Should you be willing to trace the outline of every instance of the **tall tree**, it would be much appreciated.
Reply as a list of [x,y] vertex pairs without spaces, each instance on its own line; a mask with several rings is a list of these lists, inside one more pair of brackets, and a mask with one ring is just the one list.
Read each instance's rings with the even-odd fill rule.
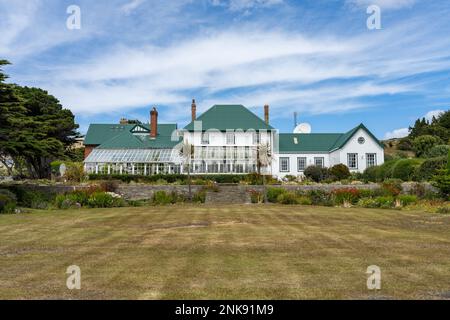
[[15,90],[20,99],[24,110],[24,114],[20,119],[21,123],[15,128],[10,129],[15,132],[16,155],[20,155],[25,159],[29,173],[32,177],[39,178],[44,178],[49,176],[50,172],[49,163],[57,158],[63,158],[68,148],[73,144],[78,133],[76,130],[78,126],[74,121],[74,116],[70,110],[64,109],[58,100],[47,92],[41,89],[15,86]]

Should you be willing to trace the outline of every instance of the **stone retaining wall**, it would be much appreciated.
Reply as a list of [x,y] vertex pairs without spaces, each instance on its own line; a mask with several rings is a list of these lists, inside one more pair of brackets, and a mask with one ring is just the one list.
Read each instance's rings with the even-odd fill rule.
[[[157,185],[135,184],[120,184],[116,192],[123,195],[125,199],[134,200],[138,200],[151,199],[155,192],[161,190],[168,192],[174,191],[188,196],[188,185]],[[379,188],[378,184],[343,185],[331,184],[317,184],[315,185],[283,185],[267,186],[270,187],[278,187],[293,191],[300,191],[317,190],[332,191],[336,189],[347,188],[369,189],[373,190]],[[82,190],[90,187],[86,185],[78,185],[74,186],[66,185],[41,185],[21,184],[20,186],[34,190],[38,190],[42,192],[55,193],[60,194],[77,190]],[[264,186],[226,185],[220,185],[221,192],[235,191],[232,189],[238,189],[242,192],[253,190],[262,191]],[[403,192],[408,192],[414,184],[412,183],[402,183]],[[200,190],[203,186],[193,185],[192,188],[192,193],[195,193]],[[438,191],[429,184],[425,184],[427,190]]]

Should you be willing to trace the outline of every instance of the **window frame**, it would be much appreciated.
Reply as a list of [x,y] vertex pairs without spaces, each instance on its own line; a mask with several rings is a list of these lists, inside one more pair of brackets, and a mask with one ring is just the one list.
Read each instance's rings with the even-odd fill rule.
[[[280,157],[280,172],[290,172],[290,158],[288,157]],[[287,160],[287,170],[283,170],[283,160]]]
[[[350,170],[357,170],[359,168],[358,153],[347,153],[347,165]],[[350,166],[350,156],[354,156],[355,158],[355,165],[354,167]]]
[[[372,167],[377,166],[377,154],[375,153],[366,153],[366,168],[368,168]],[[373,165],[369,165],[369,156],[373,156]]]
[[208,145],[210,144],[210,140],[209,133],[207,132],[202,132],[201,139],[201,144],[204,145]]
[[261,136],[260,132],[254,132],[253,135],[253,144],[255,145],[259,145],[261,142]]
[[[236,143],[236,136],[234,132],[226,132],[226,145],[235,145]],[[229,141],[229,138],[232,137],[232,142]]]
[[[302,172],[306,169],[307,165],[307,157],[297,157],[297,170],[298,172]],[[300,160],[303,159],[304,161],[304,165],[302,169],[300,166]]]
[[[326,158],[323,157],[314,157],[314,164],[315,166],[319,166],[319,167],[323,168],[325,167],[325,163],[324,159]],[[321,164],[320,166],[317,164],[317,160],[321,159],[319,160],[321,160]]]

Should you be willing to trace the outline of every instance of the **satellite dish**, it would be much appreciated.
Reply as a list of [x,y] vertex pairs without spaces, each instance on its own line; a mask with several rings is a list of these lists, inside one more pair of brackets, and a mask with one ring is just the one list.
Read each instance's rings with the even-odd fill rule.
[[307,134],[311,133],[311,131],[312,129],[310,124],[306,123],[302,123],[298,125],[297,125],[294,130],[294,133],[300,133]]

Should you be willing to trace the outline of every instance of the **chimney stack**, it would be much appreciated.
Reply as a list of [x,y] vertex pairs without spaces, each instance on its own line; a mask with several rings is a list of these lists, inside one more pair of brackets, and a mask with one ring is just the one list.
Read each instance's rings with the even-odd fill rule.
[[196,119],[196,103],[195,99],[192,100],[191,111],[192,121],[195,121]]
[[269,122],[269,105],[266,104],[264,107],[264,116],[265,122],[268,126]]
[[150,134],[151,138],[156,138],[157,136],[158,123],[157,125],[158,118],[158,113],[156,109],[156,107],[155,107],[151,110],[150,115]]

